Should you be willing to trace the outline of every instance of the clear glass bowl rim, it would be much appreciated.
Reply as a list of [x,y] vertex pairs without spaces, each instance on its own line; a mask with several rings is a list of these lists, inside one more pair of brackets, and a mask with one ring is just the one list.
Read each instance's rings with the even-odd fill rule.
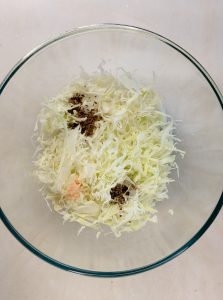
[[[223,204],[223,191],[220,198],[211,214],[207,220],[199,230],[192,238],[179,248],[169,255],[151,264],[142,267],[120,271],[115,271],[109,272],[89,270],[79,268],[65,264],[50,257],[40,251],[31,244],[15,229],[6,216],[0,207],[0,217],[2,221],[15,238],[24,246],[34,254],[45,261],[61,269],[79,274],[98,277],[118,277],[132,275],[153,269],[160,266],[176,257],[182,253],[195,243],[204,233],[212,223],[220,211]],[[110,23],[104,23],[100,24],[97,24],[86,26],[76,28],[49,40],[41,44],[35,48],[18,61],[5,77],[0,85],[0,96],[7,84],[20,68],[33,56],[46,47],[54,43],[67,37],[92,31],[111,29],[143,32],[155,38],[173,48],[190,61],[199,71],[204,78],[205,78],[215,94],[218,101],[223,111],[223,97],[219,89],[211,77],[201,64],[191,55],[185,50],[175,43],[159,34],[146,29],[130,25]]]

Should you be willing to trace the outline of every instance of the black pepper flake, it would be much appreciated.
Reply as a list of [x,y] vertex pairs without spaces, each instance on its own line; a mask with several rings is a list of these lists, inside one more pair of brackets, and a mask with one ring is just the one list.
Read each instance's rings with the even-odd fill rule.
[[82,102],[82,101],[85,96],[85,95],[80,93],[76,93],[69,99],[69,103],[70,103],[76,106],[72,108],[67,111],[67,112],[72,115],[75,113],[78,118],[81,118],[85,120],[75,123],[77,122],[68,122],[68,128],[71,129],[75,129],[79,124],[81,128],[81,133],[86,135],[87,136],[92,136],[95,128],[96,122],[102,119],[100,115],[98,115],[96,109],[89,110],[88,111],[86,107],[83,107]]
[[126,185],[117,183],[115,187],[111,188],[110,193],[112,199],[111,202],[113,204],[117,204],[121,205],[125,203],[126,200],[125,199],[124,195],[129,195],[128,187]]
[[82,104],[82,99],[84,98],[84,94],[79,93],[75,93],[69,100],[69,103],[76,105],[78,104]]
[[70,129],[74,129],[79,125],[76,123],[72,122],[68,122],[68,128]]

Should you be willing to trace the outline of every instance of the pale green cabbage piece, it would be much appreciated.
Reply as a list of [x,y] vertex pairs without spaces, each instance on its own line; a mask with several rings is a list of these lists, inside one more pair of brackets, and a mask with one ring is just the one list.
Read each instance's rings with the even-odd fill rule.
[[[151,88],[131,89],[126,87],[117,79],[107,72],[101,72],[90,75],[84,74],[60,95],[46,102],[41,111],[37,121],[36,132],[38,146],[35,163],[35,173],[44,186],[44,195],[47,201],[51,202],[54,209],[63,216],[64,221],[76,221],[83,225],[80,231],[86,226],[93,227],[99,232],[103,230],[103,225],[107,225],[117,237],[123,232],[139,230],[147,221],[157,222],[156,210],[155,206],[156,202],[168,198],[167,184],[173,181],[169,176],[172,169],[176,168],[175,157],[177,152],[184,153],[176,148],[176,140],[173,134],[174,125],[171,117],[167,116],[160,111],[160,100]],[[66,113],[70,107],[68,100],[76,91],[89,96],[84,98],[85,104],[91,109],[95,104],[103,120],[97,121],[97,127],[92,137],[87,137],[81,133],[79,126],[74,129],[68,129],[67,125],[68,119],[76,118]],[[110,189],[118,183],[122,183],[126,180],[133,183],[138,187],[128,198],[123,206],[121,212],[119,206],[111,203]],[[66,186],[73,176],[77,176],[83,184],[84,188],[79,200],[72,201],[64,198]]]

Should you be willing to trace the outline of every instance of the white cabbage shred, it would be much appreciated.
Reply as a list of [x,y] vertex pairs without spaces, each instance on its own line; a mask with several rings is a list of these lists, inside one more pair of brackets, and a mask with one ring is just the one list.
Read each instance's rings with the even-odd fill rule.
[[[64,221],[76,221],[82,225],[79,232],[86,226],[94,228],[99,232],[103,231],[102,225],[107,225],[117,237],[123,232],[139,230],[147,221],[157,222],[155,203],[168,197],[167,184],[173,181],[169,176],[172,169],[176,168],[175,157],[178,150],[183,156],[183,151],[176,149],[176,139],[173,135],[174,124],[171,118],[160,111],[160,102],[158,96],[149,88],[142,88],[138,90],[128,88],[108,72],[101,72],[89,75],[85,73],[60,95],[48,101],[44,104],[37,121],[36,131],[38,147],[35,163],[35,173],[44,187],[44,194],[47,201],[51,202],[54,209],[63,216]],[[73,107],[68,101],[74,93],[81,93],[85,95],[83,99],[84,105],[90,109],[96,108],[101,119],[96,123],[96,127],[92,136],[87,136],[81,132],[80,125],[71,130],[68,125],[68,120],[79,121],[75,115],[70,115],[66,112]],[[135,187],[125,198],[125,202],[121,205],[112,203],[110,191],[117,184],[125,182]],[[67,192],[68,186],[75,181],[76,186],[80,187],[80,191],[76,198],[70,196]]]

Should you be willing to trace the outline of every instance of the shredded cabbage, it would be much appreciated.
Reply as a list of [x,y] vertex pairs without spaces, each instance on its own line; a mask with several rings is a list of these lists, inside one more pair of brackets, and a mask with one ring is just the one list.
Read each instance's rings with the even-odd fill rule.
[[[175,157],[178,150],[183,156],[183,151],[176,149],[176,140],[173,134],[174,127],[172,118],[160,111],[160,102],[158,97],[151,88],[132,89],[125,86],[108,72],[101,72],[90,75],[84,74],[59,96],[49,100],[44,104],[37,121],[36,131],[38,147],[35,165],[35,173],[44,187],[44,195],[46,200],[51,202],[54,209],[63,216],[64,221],[76,221],[82,225],[79,232],[86,226],[94,228],[98,231],[97,237],[103,229],[103,225],[107,225],[117,237],[123,232],[128,232],[138,230],[148,221],[157,222],[157,211],[155,207],[156,202],[168,198],[167,184],[174,180],[169,177],[172,169],[176,168]],[[98,121],[93,136],[82,135],[80,126],[70,130],[67,125],[69,120],[80,121],[77,117],[66,112],[73,107],[68,100],[75,93],[84,93],[84,105],[90,109],[96,107],[102,118]],[[126,181],[134,185],[135,189],[126,199],[122,206],[111,202],[111,190],[115,185]],[[73,199],[66,190],[76,179],[75,188],[79,187],[77,199]]]

